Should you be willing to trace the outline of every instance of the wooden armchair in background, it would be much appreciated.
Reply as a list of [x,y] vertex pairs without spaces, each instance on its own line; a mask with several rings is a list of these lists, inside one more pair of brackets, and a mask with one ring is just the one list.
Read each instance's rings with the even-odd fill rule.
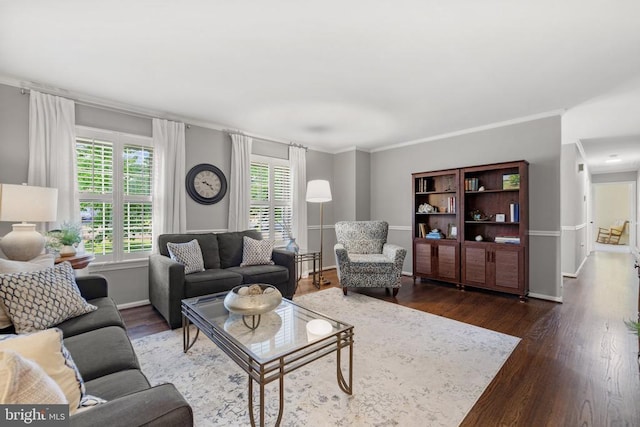
[[612,244],[620,245],[620,239],[622,235],[623,235],[629,221],[621,221],[616,221],[615,225],[608,228],[599,227],[599,229],[596,241],[599,243]]

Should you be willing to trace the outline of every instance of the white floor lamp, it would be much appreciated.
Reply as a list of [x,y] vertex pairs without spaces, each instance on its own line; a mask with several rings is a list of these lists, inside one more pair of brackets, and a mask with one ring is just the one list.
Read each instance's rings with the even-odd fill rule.
[[0,184],[0,221],[23,221],[12,225],[12,230],[0,242],[0,248],[10,260],[27,261],[41,254],[45,245],[45,239],[43,235],[36,231],[36,224],[26,222],[50,222],[56,220],[57,212],[57,200],[58,192],[57,188],[50,188],[22,185]]
[[319,272],[319,285],[326,285],[330,284],[330,281],[326,281],[323,276],[323,205],[324,203],[332,200],[332,198],[329,181],[323,180],[312,180],[307,183],[306,201],[312,203],[320,203],[320,249]]

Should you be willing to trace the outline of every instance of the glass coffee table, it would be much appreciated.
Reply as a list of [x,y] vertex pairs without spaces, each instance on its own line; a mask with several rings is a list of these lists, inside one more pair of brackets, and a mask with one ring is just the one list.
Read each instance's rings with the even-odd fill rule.
[[[336,372],[337,382],[341,390],[350,395],[352,394],[353,362],[353,326],[305,308],[287,299],[283,299],[280,305],[273,311],[261,315],[260,325],[254,330],[249,329],[243,322],[242,315],[232,314],[224,307],[223,301],[227,293],[223,292],[206,296],[182,300],[183,332],[183,349],[185,353],[195,344],[200,331],[210,339],[239,366],[248,374],[248,406],[251,425],[255,426],[253,399],[254,380],[259,386],[259,426],[265,426],[265,386],[273,381],[279,381],[279,404],[276,425],[281,423],[284,404],[284,375],[332,353],[336,352]],[[317,319],[322,320],[321,325],[327,328],[321,336],[307,330],[308,323]],[[345,356],[348,373],[345,378],[342,367],[343,356]],[[194,324],[197,329],[192,339],[189,324]],[[348,348],[348,356],[343,354],[343,350]]]

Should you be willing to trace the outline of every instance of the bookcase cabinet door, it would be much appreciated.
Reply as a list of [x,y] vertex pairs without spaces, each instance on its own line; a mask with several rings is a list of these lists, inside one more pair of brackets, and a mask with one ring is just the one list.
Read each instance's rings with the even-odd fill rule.
[[447,281],[458,283],[459,279],[460,264],[459,261],[459,244],[454,241],[452,245],[447,242],[442,242],[437,245],[437,279]]
[[416,277],[417,276],[433,277],[435,275],[433,261],[433,247],[429,242],[423,239],[416,239],[414,242],[414,254],[415,264],[414,269]]
[[523,250],[517,245],[512,246],[507,244],[496,244],[492,246],[493,255],[492,258],[494,266],[494,285],[496,290],[511,292],[517,291],[524,288],[523,265]]
[[473,246],[463,245],[462,266],[462,283],[477,286],[486,287],[490,281],[490,274],[488,262],[489,256],[488,246]]

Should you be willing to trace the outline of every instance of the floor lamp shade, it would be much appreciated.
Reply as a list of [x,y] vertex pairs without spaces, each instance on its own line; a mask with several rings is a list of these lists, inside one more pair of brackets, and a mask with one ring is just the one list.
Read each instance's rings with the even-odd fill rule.
[[323,271],[323,205],[324,203],[332,200],[330,185],[328,181],[324,180],[312,180],[307,183],[306,201],[312,203],[320,203],[320,239],[319,282],[321,285],[331,283],[324,279],[322,271]]
[[332,197],[329,182],[325,180],[313,180],[308,182],[307,186],[306,199],[307,202],[317,203],[321,203],[331,201]]
[[48,222],[56,220],[57,212],[58,189],[23,185],[0,184],[0,221],[23,221],[12,225],[13,231],[3,237],[0,243],[0,248],[9,259],[23,261],[27,261],[39,255],[44,250],[45,238],[35,230],[35,224],[28,222]]

